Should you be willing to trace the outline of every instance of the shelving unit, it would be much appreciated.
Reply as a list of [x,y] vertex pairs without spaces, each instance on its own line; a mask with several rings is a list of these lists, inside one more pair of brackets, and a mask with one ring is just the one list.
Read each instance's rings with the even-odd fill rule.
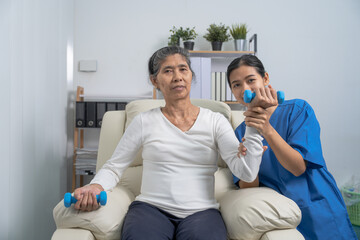
[[[257,34],[254,34],[248,41],[249,51],[189,51],[190,58],[192,59],[191,64],[197,78],[197,82],[192,88],[192,98],[197,98],[214,99],[213,91],[211,94],[209,93],[214,86],[214,80],[213,73],[216,72],[222,72],[222,76],[224,76],[223,73],[226,72],[227,67],[234,58],[240,57],[246,54],[257,55]],[[220,89],[226,88],[226,97],[224,97],[223,93],[222,89],[221,100],[228,104],[238,104],[236,101],[224,101],[224,98],[227,100],[233,99],[233,97],[229,97],[228,92],[229,90],[226,82],[224,85],[224,77],[222,77],[220,81],[221,81],[221,85]],[[218,83],[217,77],[216,76],[215,83]],[[214,90],[217,92],[216,95],[218,98],[218,90]]]

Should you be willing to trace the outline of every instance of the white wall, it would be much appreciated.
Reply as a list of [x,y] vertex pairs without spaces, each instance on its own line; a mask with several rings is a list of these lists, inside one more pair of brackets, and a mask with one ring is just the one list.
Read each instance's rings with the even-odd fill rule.
[[16,240],[25,239],[50,239],[55,227],[52,215],[52,209],[59,201],[66,190],[67,178],[67,113],[68,95],[72,93],[73,85],[72,67],[73,59],[73,36],[74,6],[72,0],[2,0],[0,4],[0,77],[1,81],[0,94],[1,121],[0,130],[1,173],[0,178],[1,190],[0,239]]
[[[109,0],[105,2],[93,0],[77,0],[75,6],[75,65],[80,60],[94,59],[98,61],[98,71],[94,73],[82,73],[75,71],[75,82],[85,87],[85,94],[92,95],[140,96],[150,94],[151,90],[147,75],[147,60],[154,51],[166,45],[172,26],[195,27],[200,36],[196,39],[195,50],[210,50],[210,45],[203,37],[209,24],[221,22],[228,25],[245,22],[251,29],[249,34],[258,33],[258,55],[269,72],[273,86],[284,91],[287,98],[302,98],[307,100],[314,108],[322,128],[322,140],[324,155],[329,168],[340,185],[360,169],[357,147],[360,142],[360,131],[359,127],[360,81],[358,71],[360,52],[360,2],[356,0],[307,0],[299,1],[277,0],[270,1],[264,0],[253,1],[249,0],[237,1],[229,0],[167,1],[163,0],[145,1],[138,0],[130,1]],[[224,45],[223,50],[234,50],[233,43],[229,42]]]

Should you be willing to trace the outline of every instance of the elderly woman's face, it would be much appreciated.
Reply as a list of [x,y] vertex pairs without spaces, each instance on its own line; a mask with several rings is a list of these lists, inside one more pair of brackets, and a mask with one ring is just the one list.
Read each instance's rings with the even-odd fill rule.
[[151,80],[153,84],[156,88],[160,89],[165,99],[176,99],[189,97],[190,92],[191,88],[192,77],[192,73],[185,59],[182,55],[178,54],[174,54],[167,57],[161,65],[159,72],[157,76],[152,78]]

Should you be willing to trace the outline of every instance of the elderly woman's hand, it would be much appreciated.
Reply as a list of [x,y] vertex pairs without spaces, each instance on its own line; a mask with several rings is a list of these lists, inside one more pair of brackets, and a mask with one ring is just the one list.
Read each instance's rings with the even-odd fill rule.
[[[244,156],[246,155],[246,152],[247,150],[243,143],[245,142],[245,138],[242,138],[242,143],[241,141],[238,148],[238,152],[237,156],[240,158],[241,155]],[[263,146],[263,155],[268,148],[267,146]]]
[[76,210],[77,209],[83,211],[91,211],[95,210],[99,208],[99,205],[96,198],[96,195],[100,194],[100,192],[104,190],[102,186],[98,184],[90,184],[92,185],[87,185],[83,187],[79,188],[74,191],[74,197],[78,200],[74,206]]

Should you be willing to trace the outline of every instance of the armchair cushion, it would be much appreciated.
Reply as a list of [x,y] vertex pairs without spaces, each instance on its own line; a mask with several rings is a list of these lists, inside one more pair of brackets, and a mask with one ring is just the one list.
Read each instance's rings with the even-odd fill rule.
[[259,240],[263,234],[269,231],[277,229],[283,229],[296,228],[301,220],[301,211],[295,202],[271,189],[266,187],[261,187],[257,188],[250,188],[230,191],[224,194],[220,200],[221,212],[227,228],[228,234],[230,239],[245,240]]
[[92,233],[90,231],[78,228],[74,228],[72,229],[57,229],[54,233],[51,239],[52,240],[76,239],[77,240],[96,240]]
[[110,192],[108,192],[108,200],[106,205],[99,208],[98,210],[90,212],[82,212],[74,209],[74,207],[65,208],[62,200],[54,209],[53,212],[55,222],[58,229],[67,228],[78,228],[90,230],[97,240],[110,239],[119,239],[123,220],[128,210],[128,207],[135,197],[129,190],[121,186],[117,186]]

